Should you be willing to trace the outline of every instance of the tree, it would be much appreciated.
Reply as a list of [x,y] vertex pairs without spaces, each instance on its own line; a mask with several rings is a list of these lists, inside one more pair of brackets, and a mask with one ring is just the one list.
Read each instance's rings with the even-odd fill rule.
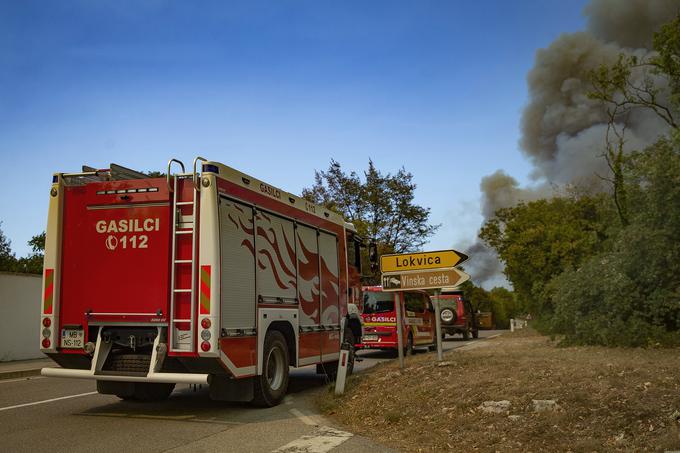
[[515,293],[503,287],[494,287],[489,293],[489,299],[490,299],[495,322],[497,328],[506,329],[510,327],[510,319],[515,317],[521,312]]
[[626,126],[630,112],[635,109],[644,109],[651,110],[668,125],[671,131],[676,132],[678,128],[678,109],[680,105],[680,12],[674,20],[662,26],[660,30],[654,34],[653,45],[656,52],[642,58],[635,55],[620,54],[616,63],[611,66],[604,64],[589,74],[594,89],[588,93],[589,98],[601,101],[606,108],[608,117],[608,124],[606,138],[606,150],[603,155],[611,172],[611,177],[601,177],[612,185],[613,197],[619,218],[623,226],[628,225],[629,219],[626,184],[623,178],[624,150]]
[[489,219],[482,227],[479,236],[489,247],[495,249],[500,259],[505,265],[504,272],[520,299],[526,301],[528,310],[535,314],[551,308],[543,296],[544,286],[553,278],[568,268],[576,266],[585,258],[590,256],[597,248],[602,236],[606,234],[606,220],[602,218],[602,212],[598,209],[601,204],[600,198],[585,196],[574,196],[570,197],[557,197],[550,200],[543,199],[498,210],[494,218]]
[[630,202],[630,222],[603,241],[596,252],[582,262],[580,266],[569,268],[551,280],[543,294],[555,309],[547,323],[552,333],[564,334],[567,343],[621,346],[680,345],[680,183],[680,143],[663,139],[641,152],[634,152],[624,160],[623,170]]
[[359,234],[370,241],[375,241],[378,247],[379,254],[408,252],[420,249],[439,226],[429,224],[430,209],[414,204],[413,200],[416,185],[413,181],[413,175],[402,168],[395,174],[382,174],[370,159],[362,181],[355,171],[346,173],[337,161],[332,160],[327,171],[316,171],[314,186],[303,190],[303,197],[311,202],[322,205],[336,212],[355,225]]
[[17,272],[31,273],[36,274],[42,274],[43,270],[44,253],[46,233],[42,231],[42,233],[32,237],[28,242],[32,249],[32,253],[28,257],[20,258],[17,262]]
[[15,255],[11,250],[11,242],[5,236],[0,228],[0,271],[10,272],[42,274],[43,266],[43,259],[45,244],[45,232],[32,237],[28,242],[34,252],[27,257],[17,259]]
[[[14,272],[16,268],[16,258],[14,254],[11,250],[11,241],[8,240],[0,228],[0,271],[10,272]],[[0,226],[3,224],[0,222]]]
[[662,26],[660,30],[654,34],[653,47],[656,52],[642,58],[635,55],[620,54],[615,65],[602,65],[589,75],[594,88],[588,96],[613,107],[618,115],[624,115],[636,108],[645,108],[652,111],[673,129],[678,129],[677,111],[680,106],[680,13],[674,20]]

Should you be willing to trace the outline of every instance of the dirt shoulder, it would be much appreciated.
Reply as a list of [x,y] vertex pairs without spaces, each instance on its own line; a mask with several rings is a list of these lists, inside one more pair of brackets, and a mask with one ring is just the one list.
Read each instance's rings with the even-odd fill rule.
[[[346,394],[339,398],[324,394],[318,401],[324,413],[355,432],[402,451],[431,451],[469,449],[484,451],[651,451],[680,450],[680,350],[613,349],[594,347],[558,347],[548,339],[529,329],[474,343],[468,347],[447,352],[441,365],[437,365],[435,352],[407,358],[406,370],[400,372],[396,361],[386,362],[350,380]],[[492,401],[509,401],[494,406],[499,413],[486,412],[479,406]],[[536,412],[533,400],[555,400],[555,404],[547,403],[544,411]]]

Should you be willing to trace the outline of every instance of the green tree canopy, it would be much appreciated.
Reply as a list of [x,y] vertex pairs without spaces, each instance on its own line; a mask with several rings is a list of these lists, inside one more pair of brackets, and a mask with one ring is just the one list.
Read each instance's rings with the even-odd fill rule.
[[505,265],[504,273],[512,284],[518,296],[528,303],[528,309],[533,312],[544,310],[542,294],[545,284],[566,269],[577,265],[586,257],[590,256],[599,243],[599,237],[604,234],[604,227],[598,207],[598,198],[586,196],[573,196],[539,200],[496,211],[496,215],[484,224],[479,235],[484,242],[496,251],[500,259]]
[[413,175],[402,168],[395,174],[384,174],[377,169],[372,161],[368,161],[368,168],[363,175],[363,180],[355,171],[345,172],[337,161],[331,160],[328,170],[315,172],[315,182],[312,187],[303,190],[303,197],[312,202],[323,205],[341,215],[348,221],[352,222],[361,236],[377,243],[380,254],[417,251],[440,226],[429,224],[430,209],[414,204],[414,192],[417,186],[413,181]]
[[[16,258],[14,254],[11,250],[11,241],[6,238],[1,228],[0,231],[0,271],[12,272],[15,271],[16,263]],[[0,226],[3,224],[0,222]]]
[[42,274],[43,266],[43,259],[45,244],[45,232],[32,237],[28,242],[32,249],[32,253],[27,257],[17,259],[15,255],[11,250],[11,244],[0,228],[0,271],[10,272],[27,273]]

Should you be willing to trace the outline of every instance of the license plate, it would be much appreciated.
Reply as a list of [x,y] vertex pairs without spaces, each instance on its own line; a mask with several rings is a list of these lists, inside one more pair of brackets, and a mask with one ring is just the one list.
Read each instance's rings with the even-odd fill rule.
[[61,348],[76,349],[83,348],[84,344],[84,331],[81,329],[61,329]]
[[363,337],[363,341],[376,341],[378,340],[378,336],[376,335],[364,335]]

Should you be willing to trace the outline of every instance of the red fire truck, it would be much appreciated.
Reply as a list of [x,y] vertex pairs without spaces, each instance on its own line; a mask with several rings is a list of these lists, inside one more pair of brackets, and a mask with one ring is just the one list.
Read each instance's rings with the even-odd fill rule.
[[[212,399],[251,402],[265,406],[277,405],[286,393],[290,368],[316,364],[318,372],[334,373],[342,341],[351,348],[350,371],[353,363],[353,346],[361,337],[361,321],[356,306],[360,299],[360,240],[353,226],[335,213],[219,163],[197,157],[190,174],[178,160],[169,161],[166,178],[155,178],[112,164],[110,169],[55,174],[51,186],[45,253],[40,338],[41,350],[61,367],[42,369],[43,376],[95,379],[99,393],[114,394],[124,399],[153,400],[168,397],[176,383],[208,384]],[[181,173],[170,174],[179,165]]]
[[381,349],[398,350],[397,323],[396,303],[400,303],[403,320],[402,330],[403,346],[405,352],[408,356],[413,353],[415,346],[426,346],[432,351],[436,346],[436,339],[434,311],[431,301],[426,292],[417,290],[392,292],[383,292],[381,286],[363,287],[363,299],[362,314],[364,325],[364,333],[360,347],[367,349]]

